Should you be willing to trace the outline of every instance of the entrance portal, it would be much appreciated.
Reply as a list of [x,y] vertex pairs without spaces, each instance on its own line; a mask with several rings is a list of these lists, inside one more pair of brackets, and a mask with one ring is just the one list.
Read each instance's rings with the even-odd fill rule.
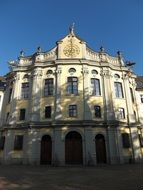
[[45,135],[42,137],[41,144],[41,164],[51,164],[52,156],[52,144],[51,137],[49,135]]
[[66,135],[65,142],[65,163],[68,164],[83,164],[82,146],[82,139],[81,135],[77,132],[73,131],[74,132],[70,132]]
[[95,139],[96,151],[96,155],[97,163],[106,163],[106,153],[105,140],[103,135],[99,134],[97,135],[96,135]]

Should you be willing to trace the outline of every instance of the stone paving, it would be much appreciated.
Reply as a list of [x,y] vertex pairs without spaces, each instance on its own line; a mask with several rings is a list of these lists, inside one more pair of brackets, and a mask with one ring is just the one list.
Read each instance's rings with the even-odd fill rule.
[[5,165],[7,166],[0,165],[0,190],[106,190],[143,190],[143,164],[131,164],[129,165],[120,165],[89,167],[58,167],[36,166],[21,166],[9,165],[11,166]]

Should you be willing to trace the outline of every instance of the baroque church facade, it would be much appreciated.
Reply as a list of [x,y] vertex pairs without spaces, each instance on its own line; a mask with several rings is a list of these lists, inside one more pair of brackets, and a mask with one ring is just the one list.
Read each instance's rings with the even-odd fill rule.
[[102,47],[98,53],[87,46],[86,42],[79,38],[74,32],[73,27],[67,36],[57,42],[55,47],[49,51],[43,52],[39,46],[37,52],[30,56],[25,56],[23,50],[20,54],[18,61],[13,61],[9,62],[11,71],[6,75],[6,86],[2,109],[0,134],[0,162],[6,164],[45,164],[58,166],[82,164],[83,165],[114,164],[136,162],[142,161],[143,155],[143,115],[139,113],[139,109],[140,103],[137,99],[136,82],[136,76],[130,68],[125,63],[120,52],[114,57],[106,53]]

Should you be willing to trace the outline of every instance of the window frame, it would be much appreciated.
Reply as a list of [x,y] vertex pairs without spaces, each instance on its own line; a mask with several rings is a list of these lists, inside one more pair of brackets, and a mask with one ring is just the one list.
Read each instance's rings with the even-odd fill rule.
[[53,96],[54,94],[54,78],[48,78],[44,80],[44,97]]
[[124,96],[122,84],[121,82],[117,82],[115,81],[114,83],[115,95],[116,98],[124,98]]
[[100,83],[100,79],[96,78],[92,78],[90,79],[91,89],[91,95],[94,96],[101,96],[101,90]]
[[130,91],[132,103],[134,103],[135,99],[134,98],[133,90],[130,86]]
[[13,87],[9,88],[9,94],[8,99],[8,103],[10,103],[12,99],[13,88],[11,88]]
[[139,143],[140,143],[140,147],[143,148],[143,137],[141,133],[138,133]]
[[73,104],[71,105],[69,105],[68,109],[69,117],[74,118],[78,117],[77,116],[77,105]]
[[[25,108],[22,108],[19,110],[19,121],[24,121],[26,119],[26,109]],[[22,114],[24,114],[23,116]],[[23,111],[24,111],[24,112]],[[22,113],[23,112],[23,113]]]
[[119,119],[125,119],[126,118],[125,115],[125,109],[121,107],[119,107],[118,110],[119,115]]
[[143,102],[143,94],[140,94],[140,98],[142,104]]
[[121,134],[122,138],[122,142],[123,148],[127,148],[125,149],[130,148],[131,148],[131,146],[130,135],[127,133],[123,133]]
[[[50,119],[52,114],[52,106],[45,106],[45,116],[44,114],[45,118],[46,119]],[[50,115],[49,112],[46,112],[47,107],[48,108],[50,108]]]
[[101,118],[102,117],[101,110],[101,106],[97,105],[94,105],[94,114],[95,118]]
[[29,82],[23,82],[21,86],[21,98],[24,99],[28,99],[29,97],[29,84],[30,86]]
[[15,135],[14,142],[14,150],[18,151],[23,150],[23,142],[24,136],[22,135]]
[[78,95],[78,77],[67,77],[67,94],[70,95],[70,94],[74,95]]
[[0,150],[4,150],[5,142],[5,136],[1,136],[0,139]]

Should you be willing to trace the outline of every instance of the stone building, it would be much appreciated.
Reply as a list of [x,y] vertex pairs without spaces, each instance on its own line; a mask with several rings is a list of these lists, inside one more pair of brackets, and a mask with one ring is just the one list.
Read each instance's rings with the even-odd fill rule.
[[140,122],[143,123],[143,76],[137,76],[136,80],[135,78],[137,84],[136,89],[136,95],[138,107],[139,113]]
[[0,75],[0,125],[1,127],[2,118],[1,117],[1,113],[3,100],[5,88],[5,81],[4,77],[1,77]]
[[2,111],[1,137],[0,144],[0,162],[8,164],[10,163],[29,164],[48,164],[57,166],[61,166],[74,164],[93,165],[104,163],[110,164],[136,162],[141,161],[143,156],[142,129],[143,125],[137,104],[136,93],[136,76],[129,67],[125,63],[120,52],[114,57],[105,52],[102,46],[98,52],[94,51],[81,39],[77,36],[72,28],[67,36],[57,42],[55,47],[49,51],[43,52],[39,46],[37,52],[30,56],[25,56],[23,50],[20,54],[18,61],[13,61],[9,62],[11,70],[6,76],[7,84],[4,99]]

